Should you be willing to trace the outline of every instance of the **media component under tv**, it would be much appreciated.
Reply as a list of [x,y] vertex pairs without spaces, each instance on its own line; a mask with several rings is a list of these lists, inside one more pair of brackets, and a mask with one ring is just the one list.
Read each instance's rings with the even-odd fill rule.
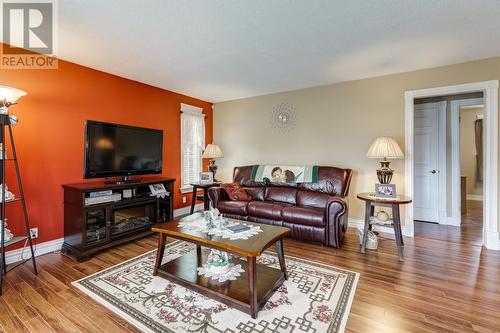
[[85,136],[84,178],[91,178],[110,177],[123,176],[126,181],[132,175],[158,174],[162,173],[162,163],[163,131],[161,130],[138,127],[109,123],[88,120],[86,123]]

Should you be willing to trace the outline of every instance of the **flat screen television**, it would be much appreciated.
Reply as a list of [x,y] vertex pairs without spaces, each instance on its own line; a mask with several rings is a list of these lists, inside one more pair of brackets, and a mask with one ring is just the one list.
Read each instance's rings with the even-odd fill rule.
[[84,178],[94,178],[122,176],[126,180],[132,175],[157,174],[162,173],[162,163],[163,131],[161,130],[138,127],[109,123],[87,120],[85,128],[85,143]]

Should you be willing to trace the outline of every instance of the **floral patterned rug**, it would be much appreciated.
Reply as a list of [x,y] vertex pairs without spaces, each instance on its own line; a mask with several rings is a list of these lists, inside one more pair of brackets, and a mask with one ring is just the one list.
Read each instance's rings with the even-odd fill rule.
[[[251,333],[294,332],[335,333],[344,331],[359,276],[357,273],[293,257],[286,256],[286,261],[289,278],[274,294],[254,320],[249,315],[173,283],[161,277],[152,276],[156,254],[155,250],[147,253],[74,282],[74,286],[145,332],[179,332],[233,333],[240,332]],[[196,250],[194,244],[177,241],[167,245],[164,262]],[[265,252],[257,261],[279,269],[279,261],[273,252]]]

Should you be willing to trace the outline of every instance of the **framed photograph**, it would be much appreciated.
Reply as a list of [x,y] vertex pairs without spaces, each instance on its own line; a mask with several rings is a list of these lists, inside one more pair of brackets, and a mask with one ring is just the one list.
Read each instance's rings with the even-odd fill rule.
[[375,187],[375,195],[376,197],[389,198],[395,198],[396,196],[396,188],[395,184],[376,184]]
[[168,193],[162,183],[157,183],[159,184],[155,184],[149,185],[149,187],[151,192],[151,196],[155,196],[165,198],[163,197],[168,196]]
[[212,172],[201,172],[200,175],[200,183],[203,184],[208,184],[213,183],[213,176]]

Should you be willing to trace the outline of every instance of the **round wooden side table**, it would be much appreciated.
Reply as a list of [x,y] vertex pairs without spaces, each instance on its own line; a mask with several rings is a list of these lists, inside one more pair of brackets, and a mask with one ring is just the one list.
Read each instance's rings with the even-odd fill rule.
[[398,195],[394,198],[386,198],[376,197],[374,193],[359,193],[357,196],[358,199],[365,201],[365,220],[363,234],[363,238],[361,246],[361,253],[365,253],[366,249],[366,243],[368,232],[370,225],[377,225],[377,223],[373,223],[370,218],[373,216],[375,206],[392,207],[393,221],[392,225],[394,229],[395,237],[400,261],[404,261],[403,250],[404,243],[402,235],[399,206],[403,204],[408,204],[413,201],[409,198],[404,196]]

